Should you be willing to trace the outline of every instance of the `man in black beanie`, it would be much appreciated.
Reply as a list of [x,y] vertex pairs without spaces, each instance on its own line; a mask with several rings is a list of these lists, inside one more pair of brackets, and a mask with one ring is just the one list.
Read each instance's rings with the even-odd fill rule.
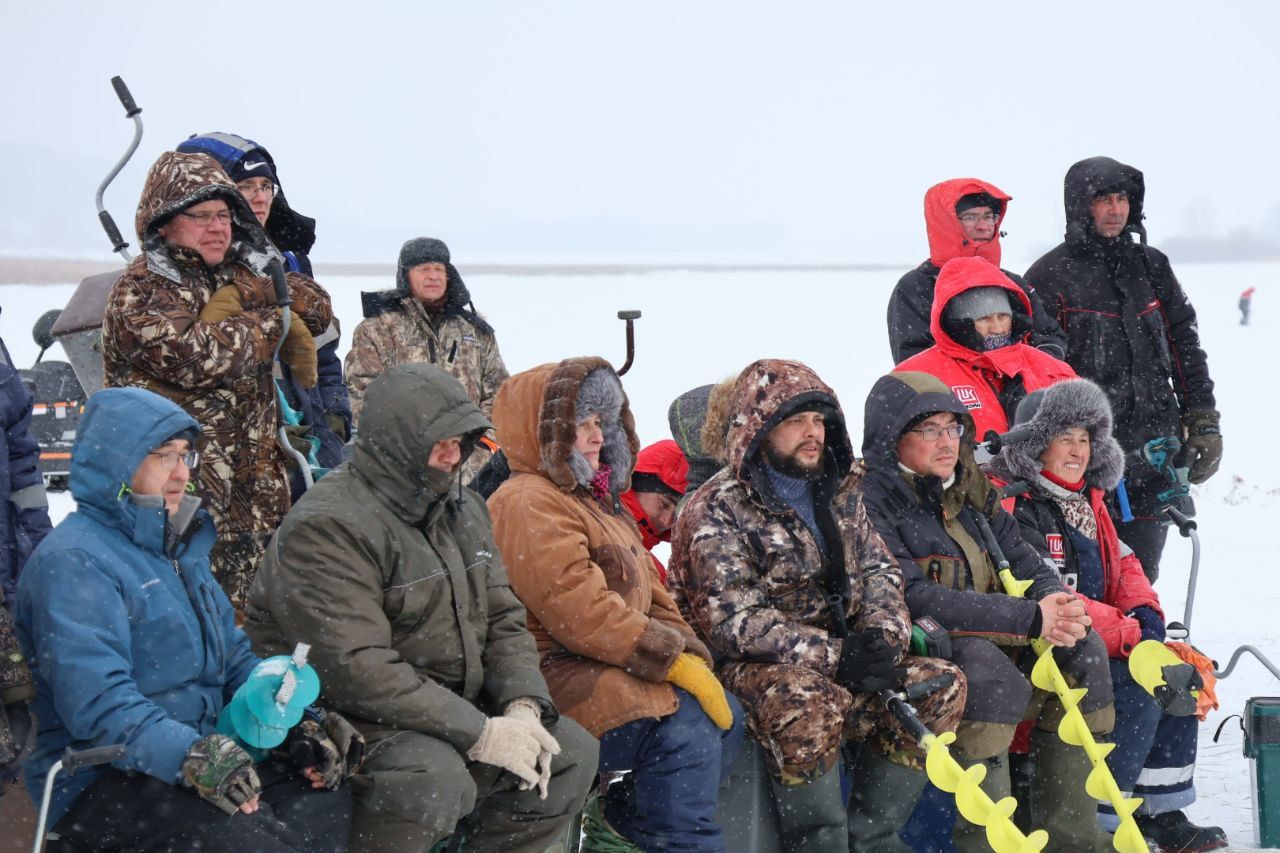
[[[421,236],[403,244],[397,266],[396,289],[362,294],[364,318],[355,330],[351,348],[345,359],[346,378],[353,413],[358,427],[366,387],[388,367],[398,364],[424,362],[436,365],[455,377],[486,416],[491,418],[494,395],[508,375],[491,326],[476,313],[468,291],[443,240]],[[463,482],[470,482],[497,448],[491,437],[483,438],[462,467]]]

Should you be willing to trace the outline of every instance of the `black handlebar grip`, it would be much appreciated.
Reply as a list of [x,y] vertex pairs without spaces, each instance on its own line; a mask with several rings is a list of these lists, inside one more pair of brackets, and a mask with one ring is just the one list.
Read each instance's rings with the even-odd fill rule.
[[119,75],[111,78],[111,83],[120,101],[126,112],[126,117],[130,119],[142,111],[136,104],[127,86]]
[[124,757],[126,753],[126,746],[122,744],[106,746],[74,751],[68,747],[62,757],[63,772],[73,773],[80,768],[108,763],[118,760]]
[[276,296],[277,305],[284,307],[291,305],[291,299],[282,262],[277,258],[270,261],[267,270],[273,282]]
[[1173,506],[1168,506],[1164,508],[1165,514],[1169,517],[1178,528],[1180,533],[1184,537],[1189,537],[1191,532],[1197,529],[1197,522],[1184,514]]
[[101,210],[98,215],[101,224],[108,237],[112,244],[112,252],[118,252],[129,245],[123,238],[110,213],[105,210]]

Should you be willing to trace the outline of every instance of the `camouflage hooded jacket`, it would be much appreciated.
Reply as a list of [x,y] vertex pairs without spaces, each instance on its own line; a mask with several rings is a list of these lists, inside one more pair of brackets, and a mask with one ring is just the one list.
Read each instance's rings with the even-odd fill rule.
[[[219,538],[226,541],[247,533],[272,533],[289,507],[289,488],[283,458],[275,443],[278,420],[272,371],[273,353],[282,333],[281,310],[261,307],[214,323],[201,322],[199,315],[216,289],[234,282],[248,283],[265,275],[268,263],[277,255],[246,203],[217,163],[206,155],[166,152],[151,166],[139,204],[135,224],[143,253],[131,262],[110,293],[104,318],[102,344],[106,387],[142,386],[178,403],[201,424],[201,464],[194,482],[216,522]],[[156,229],[179,211],[215,197],[227,201],[233,214],[233,240],[224,262],[210,269],[195,251],[168,244]],[[289,274],[296,312],[315,336],[322,333],[332,318],[328,297],[306,276]]]
[[[899,568],[867,517],[859,487],[860,470],[854,469],[851,445],[835,394],[808,367],[793,361],[763,360],[751,365],[738,379],[727,440],[728,465],[701,487],[683,508],[675,526],[669,569],[696,627],[720,659],[805,665],[831,676],[839,660],[842,641],[831,633],[835,627],[827,590],[828,573],[843,580],[848,629],[879,628],[891,644],[905,649],[910,630]],[[826,427],[825,474],[816,484],[816,510],[824,537],[831,546],[827,557],[802,519],[772,491],[759,450],[771,429],[803,405],[815,402],[830,406]]]

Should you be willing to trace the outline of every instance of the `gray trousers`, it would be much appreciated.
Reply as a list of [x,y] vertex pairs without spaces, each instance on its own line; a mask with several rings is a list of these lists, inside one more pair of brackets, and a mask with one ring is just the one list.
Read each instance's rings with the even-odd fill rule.
[[599,742],[574,721],[564,716],[549,730],[562,749],[554,758],[547,800],[540,800],[537,789],[520,791],[517,777],[491,765],[469,761],[448,742],[415,732],[397,731],[368,740],[368,757],[360,774],[354,777],[355,809],[350,839],[350,851],[427,851],[437,842],[459,831],[466,835],[468,850],[500,850],[504,853],[542,853],[565,828],[569,820],[580,811],[588,793],[597,780]]

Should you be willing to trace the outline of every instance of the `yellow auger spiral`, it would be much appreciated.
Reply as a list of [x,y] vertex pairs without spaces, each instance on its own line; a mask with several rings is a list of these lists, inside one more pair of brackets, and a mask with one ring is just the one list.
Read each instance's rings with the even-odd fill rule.
[[[1093,767],[1086,781],[1086,790],[1093,799],[1110,802],[1120,822],[1111,844],[1120,853],[1146,853],[1149,849],[1132,815],[1143,801],[1139,798],[1125,798],[1104,760],[1115,747],[1114,743],[1100,744],[1096,742],[1078,706],[1088,691],[1084,688],[1072,688],[1066,681],[1051,652],[1054,646],[1042,639],[1033,639],[1030,644],[1038,657],[1031,674],[1032,684],[1037,688],[1055,693],[1063,706],[1065,713],[1057,733],[1064,742],[1083,748]],[[1022,597],[1032,581],[1018,581],[1008,568],[1003,568],[999,574],[1005,593],[1012,596]]]

